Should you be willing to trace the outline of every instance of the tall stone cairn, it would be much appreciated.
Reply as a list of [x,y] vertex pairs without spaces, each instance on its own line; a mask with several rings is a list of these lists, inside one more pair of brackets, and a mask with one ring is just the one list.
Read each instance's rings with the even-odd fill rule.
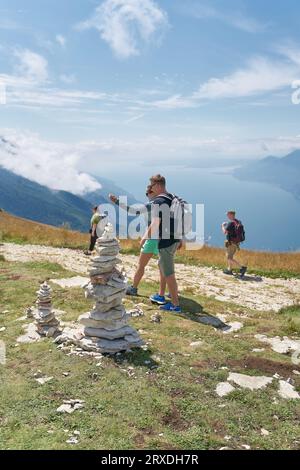
[[42,336],[53,337],[60,333],[59,327],[60,323],[55,316],[55,314],[52,308],[52,291],[46,281],[40,287],[39,291],[37,291],[38,296],[36,303],[37,306],[36,323],[38,333]]
[[142,346],[143,342],[136,330],[128,324],[128,316],[123,305],[122,300],[126,293],[127,283],[125,275],[116,267],[122,262],[118,257],[120,246],[118,240],[114,237],[112,224],[108,224],[105,229],[104,234],[97,240],[95,248],[97,255],[92,258],[89,269],[90,281],[86,287],[85,297],[97,301],[92,311],[79,317],[79,321],[84,327],[84,336],[80,341],[80,346],[85,350],[112,354],[123,351]]

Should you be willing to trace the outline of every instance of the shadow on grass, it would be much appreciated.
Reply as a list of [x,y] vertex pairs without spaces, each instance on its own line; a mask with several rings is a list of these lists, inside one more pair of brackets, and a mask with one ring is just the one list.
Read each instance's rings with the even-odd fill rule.
[[124,368],[128,363],[138,367],[145,367],[146,369],[153,370],[158,368],[158,363],[151,357],[153,353],[151,350],[147,350],[135,348],[130,352],[125,352],[116,354],[110,356],[118,366],[124,364]]
[[[218,318],[204,311],[202,306],[197,302],[192,299],[186,297],[180,296],[180,303],[182,310],[182,314],[176,314],[177,317],[181,317],[189,320],[209,326],[211,326],[217,329],[225,329],[225,330],[229,328],[229,326]],[[134,299],[145,299],[149,300],[149,296],[139,295]]]
[[203,307],[197,302],[189,298],[184,297],[180,296],[180,302],[183,312],[179,316],[189,320],[219,329],[225,329],[229,327],[226,324],[218,318],[204,311]]

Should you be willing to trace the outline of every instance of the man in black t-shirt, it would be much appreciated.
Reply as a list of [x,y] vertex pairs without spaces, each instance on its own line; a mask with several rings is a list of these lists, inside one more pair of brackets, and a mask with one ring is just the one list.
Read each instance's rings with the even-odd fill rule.
[[[151,301],[159,305],[162,310],[175,312],[180,314],[181,310],[179,304],[177,283],[175,275],[175,268],[174,257],[177,250],[181,248],[182,242],[174,237],[174,220],[171,213],[170,208],[172,204],[173,195],[168,192],[166,188],[166,181],[164,177],[160,175],[155,175],[150,180],[150,186],[153,196],[152,206],[151,223],[140,244],[144,244],[146,240],[150,238],[159,240],[159,251],[160,283],[160,292],[150,297]],[[171,302],[166,302],[165,297],[165,286],[166,282],[170,292]]]

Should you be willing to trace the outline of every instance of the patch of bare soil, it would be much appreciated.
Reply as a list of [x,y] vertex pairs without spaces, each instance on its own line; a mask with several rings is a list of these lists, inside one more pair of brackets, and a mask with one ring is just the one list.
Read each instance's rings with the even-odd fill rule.
[[234,360],[228,361],[228,366],[231,368],[238,369],[257,370],[266,374],[271,375],[278,374],[283,378],[287,379],[294,376],[293,371],[297,371],[300,372],[300,367],[297,366],[291,363],[280,362],[258,357],[253,357],[249,356],[244,358],[240,360]]
[[171,410],[170,409],[162,419],[162,423],[167,426],[168,426],[177,431],[183,431],[189,428],[190,426],[182,417],[178,409],[175,404],[173,404]]

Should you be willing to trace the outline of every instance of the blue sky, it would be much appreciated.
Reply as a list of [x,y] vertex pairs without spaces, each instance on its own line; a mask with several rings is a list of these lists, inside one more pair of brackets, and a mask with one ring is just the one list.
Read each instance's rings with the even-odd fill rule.
[[186,163],[196,167],[208,161],[213,165],[223,160],[257,158],[270,154],[283,155],[300,146],[300,107],[292,103],[292,83],[300,78],[300,4],[296,0],[160,0],[3,0],[0,7],[0,91],[6,88],[6,104],[0,104],[0,132],[21,150],[14,156],[0,149],[0,164],[25,176],[57,189],[65,189],[80,193],[96,183],[81,171],[112,177],[114,172],[140,170],[143,166],[157,168]]

